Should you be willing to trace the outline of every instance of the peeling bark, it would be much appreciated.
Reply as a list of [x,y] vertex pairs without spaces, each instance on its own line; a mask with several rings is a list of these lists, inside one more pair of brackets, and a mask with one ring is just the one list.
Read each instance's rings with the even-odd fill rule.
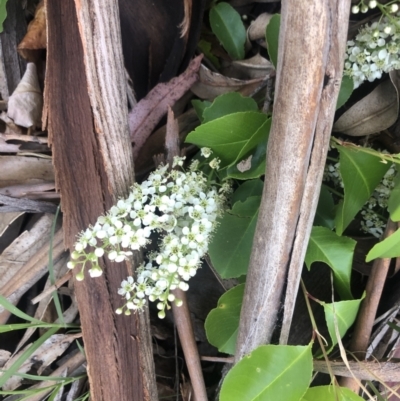
[[[64,222],[65,245],[71,249],[75,241],[75,236],[110,208],[118,197],[126,195],[134,180],[133,161],[129,139],[124,72],[121,52],[117,1],[108,0],[82,2],[71,0],[57,2],[46,0],[47,18],[47,68],[46,73],[44,119],[47,125],[52,146],[57,186],[60,190]],[[75,287],[80,313],[91,388],[91,399],[95,401],[130,401],[157,400],[150,333],[146,314],[127,316],[116,315],[115,310],[122,302],[116,291],[122,280],[133,273],[133,264],[127,263],[114,264],[105,258],[101,261],[104,274],[95,280],[87,276],[83,282],[76,282]]]
[[[291,302],[285,304],[285,313],[289,312],[288,324],[289,328],[305,252],[320,190],[322,175],[342,72],[346,30],[341,25],[347,26],[350,0],[316,0],[304,3],[293,0],[287,0],[282,3],[282,11],[273,120],[268,144],[266,173],[263,193],[247,279],[241,315],[235,359],[237,361],[260,345],[270,342],[275,326],[278,312],[281,308],[282,295],[286,282],[289,290],[285,297]],[[281,342],[286,342],[288,331],[287,327]]]

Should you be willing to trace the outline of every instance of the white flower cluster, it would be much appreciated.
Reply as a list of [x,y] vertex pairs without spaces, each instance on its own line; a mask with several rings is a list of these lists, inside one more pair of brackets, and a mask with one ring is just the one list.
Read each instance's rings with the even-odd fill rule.
[[386,210],[388,205],[388,201],[391,191],[394,186],[394,181],[396,174],[396,170],[395,165],[392,165],[386,173],[379,185],[374,191],[371,197],[367,202],[366,205],[368,209],[360,211],[364,220],[361,222],[362,230],[373,235],[378,238],[382,235],[386,226],[386,221],[383,220],[380,215],[376,213],[373,209],[379,209]]
[[[95,225],[81,234],[71,255],[72,260],[67,267],[83,266],[77,276],[77,280],[83,280],[85,264],[89,261],[91,266],[89,273],[92,277],[100,276],[102,272],[97,259],[106,254],[111,261],[120,262],[126,259],[133,251],[141,248],[148,244],[150,235],[156,231],[162,235],[157,252],[148,256],[149,262],[138,269],[136,282],[132,276],[123,281],[118,293],[125,298],[126,304],[116,312],[121,314],[125,307],[125,314],[129,315],[132,310],[141,310],[148,296],[151,302],[158,300],[159,317],[163,318],[169,302],[175,301],[178,306],[182,302],[169,292],[179,287],[182,291],[188,289],[187,281],[195,275],[201,259],[207,251],[210,237],[216,225],[216,218],[222,214],[227,194],[230,190],[230,185],[226,182],[219,190],[209,184],[206,177],[196,169],[199,163],[195,163],[188,172],[175,170],[169,171],[168,166],[161,166],[151,174],[146,181],[134,185],[127,199],[122,199],[104,216],[99,217]],[[175,158],[174,165],[183,165],[183,158]]]
[[[374,22],[370,25],[364,25],[360,30],[354,40],[348,41],[345,62],[344,74],[352,78],[354,82],[354,88],[356,88],[362,83],[367,80],[371,82],[381,77],[383,72],[400,69],[400,60],[399,56],[400,46],[400,14],[394,14],[390,15],[389,11],[394,12],[398,10],[397,4],[392,4],[389,8],[388,12],[382,17],[380,21]],[[388,7],[377,4],[384,12]]]
[[[372,195],[365,205],[361,213],[363,219],[361,222],[361,229],[365,232],[373,235],[378,238],[382,235],[386,225],[386,221],[377,211],[378,209],[383,210],[387,210],[387,204],[391,191],[394,186],[394,179],[397,171],[394,164],[393,164],[386,173],[380,183],[374,191]],[[327,164],[324,173],[324,181],[331,181],[336,188],[343,188],[343,182],[340,173],[340,163],[338,162],[334,164]]]

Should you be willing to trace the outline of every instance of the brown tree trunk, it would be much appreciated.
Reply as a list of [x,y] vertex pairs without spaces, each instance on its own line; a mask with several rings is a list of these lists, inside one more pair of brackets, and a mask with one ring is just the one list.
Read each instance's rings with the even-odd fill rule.
[[[72,0],[54,1],[46,0],[48,41],[44,117],[52,143],[57,185],[60,190],[64,222],[65,244],[70,248],[74,245],[76,234],[83,230],[111,207],[118,197],[125,196],[134,180],[133,161],[128,132],[126,96],[119,27],[118,4],[116,0],[77,1]],[[147,315],[118,316],[114,311],[122,302],[117,290],[122,280],[132,273],[133,267],[131,263],[114,264],[105,257],[102,262],[104,273],[101,277],[92,279],[87,274],[84,281],[74,283],[79,306],[91,391],[91,399],[95,401],[140,401],[157,399],[151,343]]]
[[270,341],[281,305],[283,289],[286,284],[284,331],[281,343],[286,342],[305,253],[317,204],[338,92],[342,74],[350,0],[315,0],[304,2],[287,0],[282,2],[282,8],[273,121],[268,145],[266,173],[263,194],[250,263],[241,315],[235,359],[237,361],[257,347]]

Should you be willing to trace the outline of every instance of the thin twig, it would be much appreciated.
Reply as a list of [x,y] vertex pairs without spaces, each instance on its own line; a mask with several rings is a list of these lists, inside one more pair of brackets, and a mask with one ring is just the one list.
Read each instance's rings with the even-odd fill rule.
[[[203,375],[201,367],[200,357],[198,351],[193,329],[189,310],[185,292],[179,289],[176,289],[172,292],[176,298],[182,300],[183,304],[179,307],[172,301],[172,309],[176,326],[179,336],[194,393],[194,401],[208,401]],[[166,159],[170,164],[171,168],[173,158],[180,155],[179,142],[179,130],[172,111],[169,107],[165,145],[167,154]]]
[[[365,359],[365,355],[367,350],[379,303],[389,268],[391,259],[376,259],[373,264],[366,287],[366,296],[361,305],[349,350],[353,352],[358,359]],[[359,389],[358,383],[354,380],[350,378],[345,378],[341,380],[341,385],[349,388],[353,391],[357,393]],[[390,236],[396,229],[396,224],[389,219],[387,225],[383,238]]]

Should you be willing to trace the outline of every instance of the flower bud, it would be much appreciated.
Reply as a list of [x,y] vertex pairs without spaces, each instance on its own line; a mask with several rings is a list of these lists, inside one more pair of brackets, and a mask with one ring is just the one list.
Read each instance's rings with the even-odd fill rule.
[[176,298],[175,301],[176,306],[180,307],[181,305],[182,307],[183,301],[183,300]]
[[399,9],[399,8],[398,4],[394,3],[396,4],[392,4],[390,7],[390,12],[394,13],[398,11]]
[[366,13],[368,10],[369,9],[367,5],[363,4],[362,5],[360,9],[361,13]]
[[77,273],[76,278],[77,281],[83,281],[84,279],[84,274],[82,270],[81,272]]
[[370,0],[368,4],[368,6],[371,10],[372,9],[376,8],[377,4],[377,1],[375,0]]
[[119,309],[116,309],[115,313],[118,314],[122,314],[123,310],[122,308],[117,308]]
[[75,267],[75,262],[71,261],[70,260],[67,264],[67,268],[72,269]]
[[353,14],[358,14],[360,10],[360,7],[358,5],[354,5],[356,6],[353,6],[351,10]]
[[163,310],[159,312],[158,311],[158,316],[160,319],[164,319],[166,315],[164,310]]

